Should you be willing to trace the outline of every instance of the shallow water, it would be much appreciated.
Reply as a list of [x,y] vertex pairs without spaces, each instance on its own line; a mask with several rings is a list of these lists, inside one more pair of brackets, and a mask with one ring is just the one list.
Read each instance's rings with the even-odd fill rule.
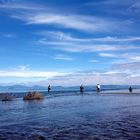
[[136,94],[90,94],[76,95],[72,95],[62,96],[46,96],[44,100],[40,101],[24,101],[20,98],[10,102],[0,102],[0,140],[42,140],[46,139],[69,140],[115,140],[140,140],[140,95]]

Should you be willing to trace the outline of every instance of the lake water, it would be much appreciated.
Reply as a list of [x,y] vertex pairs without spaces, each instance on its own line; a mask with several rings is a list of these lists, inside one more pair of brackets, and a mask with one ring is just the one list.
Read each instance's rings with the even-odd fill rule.
[[140,94],[113,94],[103,93],[99,94],[93,93],[87,93],[83,94],[75,93],[74,94],[52,95],[47,95],[44,100],[40,101],[23,101],[22,98],[17,98],[10,102],[0,102],[0,140],[48,140],[54,139],[59,140],[121,140],[140,140]]

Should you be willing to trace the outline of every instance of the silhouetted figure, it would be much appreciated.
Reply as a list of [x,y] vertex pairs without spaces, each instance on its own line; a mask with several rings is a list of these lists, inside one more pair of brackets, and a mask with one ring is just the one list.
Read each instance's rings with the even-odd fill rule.
[[129,91],[131,94],[133,90],[131,86],[129,87]]
[[82,84],[80,87],[80,92],[83,93],[84,92],[84,88]]
[[100,84],[97,84],[96,89],[97,92],[99,93],[101,91],[101,87]]
[[50,92],[51,88],[50,84],[48,87],[48,92]]

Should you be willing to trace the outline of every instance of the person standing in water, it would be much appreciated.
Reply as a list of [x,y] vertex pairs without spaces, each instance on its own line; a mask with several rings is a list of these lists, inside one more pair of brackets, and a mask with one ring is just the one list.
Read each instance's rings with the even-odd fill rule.
[[83,93],[84,92],[84,88],[82,84],[80,87],[80,92]]
[[131,94],[133,90],[131,86],[129,87],[129,91]]
[[96,89],[97,92],[99,93],[101,91],[101,87],[100,84],[97,84]]
[[48,84],[48,94],[50,92],[51,88],[50,84],[49,86]]

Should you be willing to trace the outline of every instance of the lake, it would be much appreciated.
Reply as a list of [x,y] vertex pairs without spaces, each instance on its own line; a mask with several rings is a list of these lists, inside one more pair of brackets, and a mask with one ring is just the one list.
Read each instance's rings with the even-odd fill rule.
[[70,140],[68,139],[77,140],[132,140],[140,140],[140,94],[113,94],[103,93],[99,94],[95,93],[86,93],[82,94],[76,93],[78,94],[47,95],[44,100],[38,101],[23,101],[22,98],[17,98],[10,102],[0,102],[0,140],[17,140],[21,139],[28,140],[47,140],[51,139],[62,140]]

